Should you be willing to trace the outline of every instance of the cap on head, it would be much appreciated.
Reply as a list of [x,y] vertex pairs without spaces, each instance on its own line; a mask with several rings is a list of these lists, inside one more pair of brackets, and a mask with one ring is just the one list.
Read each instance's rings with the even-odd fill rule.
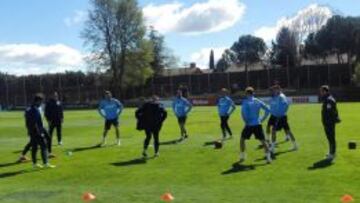
[[253,95],[255,90],[254,89],[253,87],[247,87],[245,90],[246,94]]
[[278,84],[276,84],[272,86],[269,88],[272,90],[281,90],[281,86]]
[[37,93],[34,97],[33,101],[36,103],[42,102],[44,99],[44,95],[41,93]]
[[222,88],[221,91],[225,93],[228,93],[229,92],[228,89],[224,88]]
[[225,88],[222,88],[221,90],[221,94],[224,95],[225,95],[229,94],[229,90]]
[[321,90],[327,92],[331,91],[330,90],[330,87],[328,85],[324,85],[320,87]]
[[159,101],[159,97],[157,95],[153,95],[151,98],[153,102],[155,102]]

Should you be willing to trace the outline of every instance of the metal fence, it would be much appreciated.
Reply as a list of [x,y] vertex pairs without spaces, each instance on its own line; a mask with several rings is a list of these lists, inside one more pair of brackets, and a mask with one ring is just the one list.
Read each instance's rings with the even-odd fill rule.
[[[333,87],[344,87],[351,86],[350,68],[346,65],[323,65],[321,66],[309,66],[289,68],[289,72],[284,69],[271,69],[255,71],[250,71],[248,75],[250,83],[246,85],[246,74],[243,72],[184,75],[169,77],[158,77],[149,79],[145,86],[127,88],[123,93],[123,99],[128,99],[144,97],[156,94],[162,97],[172,96],[181,85],[187,87],[192,95],[212,94],[225,87],[233,91],[244,89],[247,85],[251,85],[257,89],[267,89],[274,81],[278,81],[283,87],[299,90],[304,89],[316,89],[323,84],[328,84]],[[58,91],[63,99],[64,103],[71,105],[83,105],[96,104],[101,97],[103,91],[110,88],[110,80],[103,75],[76,73],[71,74],[55,74],[35,76],[18,77],[1,74],[0,79],[0,104],[3,106],[23,106],[28,104],[34,94],[41,92],[49,96],[53,91]]]

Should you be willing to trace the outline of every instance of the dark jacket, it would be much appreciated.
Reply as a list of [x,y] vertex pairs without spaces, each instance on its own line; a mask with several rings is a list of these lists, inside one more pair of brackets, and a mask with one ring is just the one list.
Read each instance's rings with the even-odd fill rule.
[[38,135],[42,135],[40,134],[44,133],[45,129],[44,129],[41,115],[40,111],[38,107],[34,105],[32,105],[25,110],[25,121],[27,130],[29,135],[33,136]]
[[63,107],[60,101],[58,101],[54,99],[49,99],[51,100],[48,100],[45,106],[45,116],[48,121],[57,124],[61,123],[64,117],[63,112]]
[[160,130],[162,126],[163,123],[167,117],[167,113],[165,109],[161,104],[152,102],[147,102],[136,111],[135,115],[138,121],[137,125],[137,129],[140,130]]
[[340,122],[339,114],[338,113],[336,101],[333,96],[329,94],[323,97],[322,112],[322,121],[324,125],[333,125]]

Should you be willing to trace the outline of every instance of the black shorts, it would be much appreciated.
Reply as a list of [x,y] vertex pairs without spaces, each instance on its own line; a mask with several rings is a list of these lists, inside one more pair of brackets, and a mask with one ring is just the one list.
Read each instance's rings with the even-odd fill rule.
[[256,125],[258,126],[247,126],[243,129],[241,137],[248,140],[248,138],[249,140],[254,133],[256,139],[259,140],[265,140],[265,137],[263,129],[261,125]]
[[185,124],[187,119],[187,117],[185,116],[181,117],[176,118],[178,119],[178,123],[181,124]]
[[119,122],[118,119],[113,119],[111,120],[106,120],[105,123],[105,130],[110,130],[111,128],[111,126],[118,127],[119,126]]
[[288,119],[287,116],[280,117],[276,117],[272,115],[269,120],[268,122],[268,126],[273,126],[276,131],[279,131],[284,130],[289,131],[290,129],[290,127],[288,123]]
[[270,127],[274,127],[276,125],[277,119],[275,116],[271,115],[268,121],[267,125],[268,129]]

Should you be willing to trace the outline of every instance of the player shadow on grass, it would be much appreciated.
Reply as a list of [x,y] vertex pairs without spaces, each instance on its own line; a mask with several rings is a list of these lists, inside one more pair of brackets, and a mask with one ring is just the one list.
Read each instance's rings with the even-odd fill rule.
[[229,169],[221,173],[223,175],[229,175],[235,173],[251,171],[256,170],[257,166],[258,167],[269,165],[267,163],[261,164],[255,164],[247,165],[241,164],[238,162],[237,162],[232,165],[232,168]]
[[18,151],[13,151],[14,154],[18,154],[22,152],[22,150],[16,150]]
[[35,170],[29,169],[27,170],[23,170],[12,172],[10,172],[0,173],[0,179],[13,177],[19,175],[21,175],[29,173],[33,173],[39,170]]
[[160,142],[160,145],[175,145],[179,143],[181,141],[179,139],[175,139],[175,140],[166,141],[164,142]]
[[127,161],[112,163],[111,164],[111,165],[119,167],[133,166],[136,165],[142,165],[147,163],[147,159],[142,158],[138,158],[136,159],[135,159]]
[[26,171],[24,170],[20,170],[22,171],[11,172],[1,173],[0,175],[0,179],[5,178],[7,178],[15,176],[26,173]]
[[81,147],[72,149],[72,152],[79,152],[92,150],[96,149],[100,149],[102,147],[98,144],[96,145],[95,145],[88,147]]
[[222,143],[223,144],[227,141],[229,141],[233,139],[232,137],[230,138],[228,138],[220,140],[208,141],[203,144],[204,147],[212,146],[216,147],[217,144],[220,144],[221,146],[218,147],[221,148],[222,148]]
[[205,142],[203,146],[205,147],[208,146],[215,146],[216,141],[208,141],[210,142]]
[[8,163],[0,164],[0,168],[7,167],[9,167],[21,164],[20,162],[16,161],[17,162],[12,162]]
[[[295,152],[295,150],[287,150],[283,151],[279,151],[273,154],[272,155],[272,159],[275,160],[276,160],[278,156],[288,153],[293,152]],[[258,162],[266,160],[266,159],[265,155],[263,158],[256,159],[255,162]]]
[[327,159],[322,159],[322,160],[315,162],[312,166],[308,167],[308,170],[312,170],[323,169],[331,166],[334,163],[331,160]]

